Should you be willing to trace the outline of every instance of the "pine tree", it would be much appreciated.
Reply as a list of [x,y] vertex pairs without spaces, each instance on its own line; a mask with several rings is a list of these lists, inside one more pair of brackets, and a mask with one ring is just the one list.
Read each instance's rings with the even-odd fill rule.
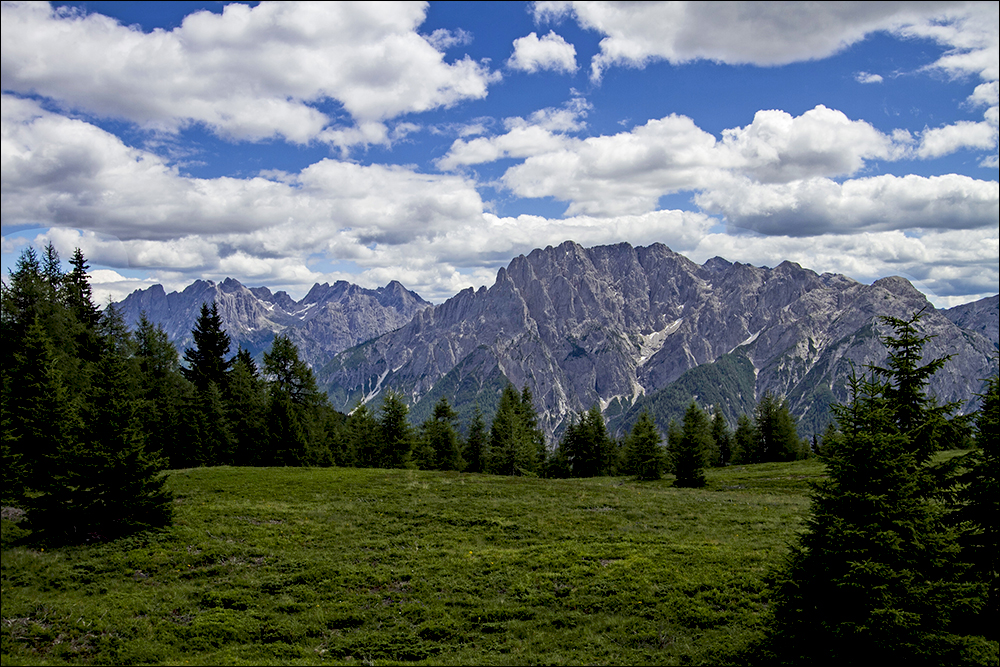
[[765,392],[754,412],[755,431],[758,439],[755,449],[756,462],[770,462],[789,461],[805,457],[806,453],[797,432],[794,419],[791,415],[786,401],[769,392]]
[[930,375],[912,360],[926,338],[912,338],[913,332],[896,320],[897,336],[884,339],[889,347],[889,369],[876,369],[881,378],[852,378],[850,403],[834,407],[840,434],[835,448],[827,458],[827,479],[814,485],[807,529],[792,552],[784,572],[777,575],[768,637],[762,657],[763,662],[785,664],[966,664],[997,660],[996,646],[970,636],[956,621],[982,603],[982,584],[964,581],[956,530],[949,526],[927,461],[935,443],[922,442],[920,436],[926,422],[935,418],[931,410],[912,408],[931,405],[922,394]]
[[537,419],[535,414],[530,392],[526,386],[520,395],[509,383],[502,392],[499,406],[490,429],[489,448],[490,455],[487,471],[493,474],[512,475],[535,474],[541,469],[540,454],[544,455],[544,438],[537,426]]
[[243,466],[263,464],[268,442],[265,418],[268,402],[265,384],[260,375],[255,362],[247,351],[240,348],[230,373],[226,400],[227,414],[234,442],[234,464]]
[[489,458],[488,443],[488,436],[484,419],[481,411],[477,405],[474,410],[463,449],[463,458],[465,462],[465,472],[480,473],[485,471],[487,462]]
[[654,422],[648,412],[643,412],[631,430],[626,441],[626,453],[628,469],[635,474],[639,480],[656,480],[661,478],[665,463],[663,450],[660,445],[661,437],[657,430]]
[[352,464],[358,467],[367,468],[381,467],[381,456],[382,450],[380,429],[378,420],[370,408],[365,404],[359,404],[349,415],[347,427]]
[[464,466],[464,462],[461,457],[458,434],[455,428],[455,422],[458,416],[445,397],[442,396],[435,406],[433,416],[422,424],[424,440],[429,448],[430,460],[425,464],[419,466],[422,468],[440,470],[461,470]]
[[704,472],[706,453],[712,446],[710,425],[707,417],[693,400],[686,411],[683,420],[682,432],[680,440],[676,449],[673,453],[673,459],[675,479],[674,485],[680,487],[691,487],[696,488],[704,486],[706,482]]
[[110,306],[101,317],[101,356],[97,365],[80,438],[59,449],[58,462],[40,488],[30,513],[32,525],[50,540],[106,539],[144,529],[168,524],[172,517],[172,498],[164,486],[165,479],[159,474],[164,462],[147,452],[137,416],[139,407],[134,384],[135,369],[132,361],[133,343],[119,311]]
[[733,448],[732,439],[732,434],[729,429],[720,406],[716,404],[712,420],[712,437],[714,445],[713,454],[711,465],[718,466],[727,466],[732,460],[732,452]]
[[223,327],[221,317],[218,312],[217,305],[214,301],[210,307],[206,302],[202,304],[200,314],[192,333],[195,346],[184,351],[184,360],[187,365],[182,371],[185,377],[194,384],[199,391],[204,391],[210,383],[214,383],[221,390],[225,392],[227,373],[232,364],[232,359],[227,359],[230,349],[230,339]]
[[390,390],[386,390],[379,412],[379,427],[381,439],[381,450],[377,467],[388,468],[404,468],[409,462],[415,439],[412,428],[407,420],[408,408],[400,393]]

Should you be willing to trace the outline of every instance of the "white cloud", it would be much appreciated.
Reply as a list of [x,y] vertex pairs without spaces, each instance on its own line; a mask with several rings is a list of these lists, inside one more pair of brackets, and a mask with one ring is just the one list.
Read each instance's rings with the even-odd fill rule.
[[960,121],[954,124],[936,128],[924,130],[921,134],[920,144],[916,152],[919,157],[924,159],[935,158],[966,148],[988,150],[997,146],[997,127],[987,122]]
[[928,177],[909,175],[902,177],[887,175],[851,180],[841,183],[825,178],[814,178],[779,184],[759,184],[744,178],[735,178],[725,187],[719,187],[696,195],[696,202],[707,212],[724,215],[731,224],[770,235],[813,236],[824,234],[848,234],[866,230],[945,229],[970,229],[995,227],[1000,215],[1000,190],[997,182],[983,181],[960,175],[951,174]]
[[862,84],[883,83],[883,76],[876,74],[862,71],[855,74],[855,80]]
[[[325,100],[337,100],[357,123],[369,124],[487,96],[487,85],[498,76],[467,58],[447,64],[441,52],[415,30],[424,20],[426,6],[420,3],[400,2],[388,10],[383,3],[263,3],[254,7],[236,3],[227,5],[221,15],[205,11],[189,15],[176,30],[145,33],[98,14],[86,15],[37,3],[3,3],[2,16],[2,73],[5,91],[46,96],[68,107],[107,117],[127,119],[144,127],[173,132],[192,123],[202,123],[221,136],[253,140],[278,136],[301,144],[318,137],[331,120],[311,105]],[[456,38],[437,35],[437,45]]]
[[532,73],[542,70],[550,70],[567,73],[575,72],[577,68],[575,47],[553,31],[539,39],[534,31],[527,36],[513,40],[514,52],[506,64],[513,69]]
[[602,32],[601,51],[591,62],[591,77],[598,81],[607,69],[614,66],[641,67],[659,59],[675,63],[706,60],[732,64],[779,65],[828,57],[880,30],[903,36],[933,39],[951,49],[934,66],[951,72],[978,73],[986,80],[996,80],[996,8],[993,2],[958,4],[943,2],[856,3],[852,2],[794,3],[730,2],[615,3],[609,2],[537,2],[534,15],[540,21],[572,16],[582,27]]
[[525,197],[552,197],[569,203],[567,214],[615,215],[640,213],[656,209],[659,197],[684,191],[709,190],[727,186],[732,174],[743,174],[758,182],[787,182],[819,176],[829,177],[851,175],[864,168],[867,159],[898,159],[908,154],[912,140],[907,133],[883,134],[864,121],[851,120],[842,112],[819,106],[797,117],[778,110],[758,111],[750,125],[723,131],[722,141],[696,126],[689,117],[673,115],[653,120],[619,134],[581,139],[548,135],[549,144],[538,141],[520,154],[503,150],[505,142],[514,140],[513,133],[454,144],[447,164],[482,162],[499,157],[525,155],[526,161],[507,170],[502,180],[515,194]]
[[[504,158],[523,158],[561,149],[566,145],[565,133],[579,131],[586,126],[584,119],[591,106],[584,98],[576,97],[560,108],[545,108],[534,112],[528,118],[514,117],[504,119],[505,134],[489,137],[478,137],[472,140],[458,139],[454,141],[447,154],[435,162],[441,170],[452,170],[462,166],[492,162]],[[462,136],[485,132],[486,128],[481,124],[477,124],[473,131],[463,131]]]
[[820,105],[796,117],[779,110],[758,111],[749,126],[723,131],[723,143],[746,161],[742,168],[761,182],[783,182],[815,176],[836,176],[852,174],[863,168],[865,161],[873,158],[896,159],[906,154],[908,135],[893,137],[883,134],[864,121],[853,121],[841,112]]
[[995,294],[1000,280],[1000,269],[996,261],[1000,248],[997,229],[929,231],[918,235],[901,231],[866,232],[852,235],[821,235],[806,237],[737,235],[715,233],[704,236],[696,248],[687,254],[699,263],[716,255],[757,265],[774,266],[787,259],[818,272],[840,273],[868,283],[885,276],[900,275],[915,283],[937,307],[948,307]]

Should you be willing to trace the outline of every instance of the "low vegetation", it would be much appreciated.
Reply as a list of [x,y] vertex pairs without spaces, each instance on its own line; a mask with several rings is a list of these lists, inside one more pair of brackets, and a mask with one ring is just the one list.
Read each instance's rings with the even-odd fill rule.
[[3,519],[2,644],[3,664],[364,664],[397,663],[470,664],[723,664],[759,638],[767,602],[764,576],[782,563],[807,511],[809,482],[821,478],[823,465],[813,460],[707,469],[704,489],[674,488],[671,474],[651,483],[618,476],[560,480],[430,471],[332,468],[201,468],[166,472],[166,486],[174,495],[175,521],[169,529],[88,545],[43,548],[34,543],[16,512],[6,512]]

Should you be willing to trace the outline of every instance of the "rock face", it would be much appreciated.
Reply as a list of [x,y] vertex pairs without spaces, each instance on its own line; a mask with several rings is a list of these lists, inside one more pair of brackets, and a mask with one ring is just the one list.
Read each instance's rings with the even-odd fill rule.
[[302,300],[297,302],[282,290],[274,294],[266,287],[248,288],[230,277],[223,282],[197,281],[182,291],[167,294],[160,284],[131,294],[118,304],[129,324],[135,324],[143,311],[149,320],[162,325],[170,338],[180,350],[192,344],[191,333],[203,303],[216,302],[226,328],[233,341],[233,352],[241,345],[257,357],[267,349],[276,333],[284,333],[298,346],[303,359],[312,365],[324,364],[337,352],[400,327],[430,304],[395,281],[382,288],[370,290],[342,281],[333,284],[316,284]]
[[[841,275],[819,274],[787,261],[772,269],[713,259],[700,266],[662,245],[635,248],[627,244],[586,248],[570,242],[518,257],[498,273],[493,287],[465,290],[441,305],[418,310],[409,323],[390,333],[338,354],[318,375],[339,409],[348,409],[390,387],[404,393],[417,410],[425,400],[445,395],[449,400],[490,402],[475,387],[494,387],[483,378],[499,373],[517,387],[530,387],[544,427],[552,434],[569,418],[597,404],[613,419],[667,388],[697,367],[734,355],[750,361],[754,399],[769,390],[788,397],[794,414],[817,426],[826,421],[829,402],[846,399],[846,380],[852,364],[858,369],[885,361],[885,350],[878,337],[890,331],[877,318],[886,315],[903,318],[925,308],[921,330],[935,336],[925,348],[927,357],[954,355],[930,388],[943,401],[972,400],[984,377],[996,371],[997,297],[951,311],[937,311],[907,280],[894,276],[866,286]],[[733,397],[722,399],[728,417],[735,420],[737,400]]]

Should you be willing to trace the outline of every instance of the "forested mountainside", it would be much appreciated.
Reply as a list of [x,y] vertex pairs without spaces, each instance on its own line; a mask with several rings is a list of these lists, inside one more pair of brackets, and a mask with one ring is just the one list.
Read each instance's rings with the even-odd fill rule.
[[443,395],[461,411],[477,403],[486,411],[496,401],[497,388],[507,382],[530,388],[546,432],[560,430],[567,418],[598,404],[614,428],[627,426],[640,408],[651,408],[662,428],[693,396],[702,404],[720,404],[730,422],[767,391],[787,396],[793,413],[801,419],[804,435],[820,429],[828,420],[828,404],[846,398],[846,380],[852,370],[885,361],[878,316],[906,317],[926,308],[921,326],[933,337],[924,351],[928,357],[953,355],[929,389],[942,401],[974,401],[986,377],[997,371],[997,298],[969,305],[953,315],[936,309],[905,278],[888,277],[866,286],[840,274],[819,274],[787,261],[774,268],[752,266],[714,257],[700,266],[661,244],[638,248],[625,244],[588,248],[569,242],[518,257],[500,271],[492,288],[467,289],[440,305],[419,310],[405,326],[340,353],[319,371],[318,378],[338,409],[347,410],[391,387],[408,398],[418,419]]

